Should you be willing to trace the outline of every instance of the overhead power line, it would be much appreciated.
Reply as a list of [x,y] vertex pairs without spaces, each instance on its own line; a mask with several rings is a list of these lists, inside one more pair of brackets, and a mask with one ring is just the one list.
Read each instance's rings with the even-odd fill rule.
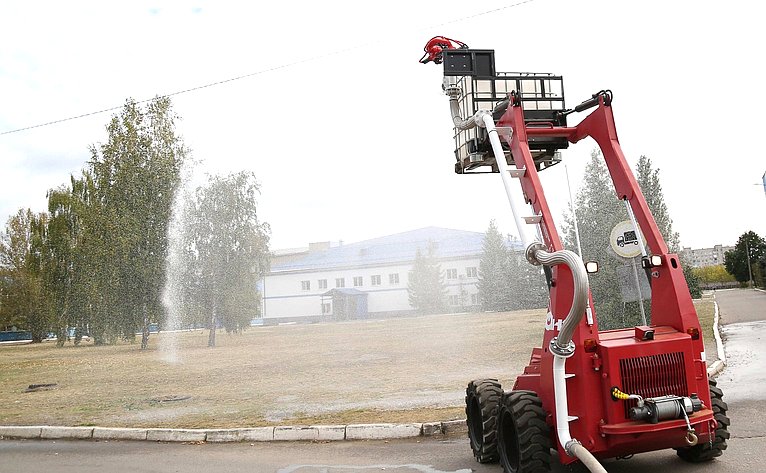
[[[279,70],[341,54],[377,43],[382,41],[373,41],[347,48],[336,50],[328,53],[290,62],[254,72],[173,92],[158,96],[158,98],[170,97],[188,93],[225,84],[263,74]],[[108,108],[41,123],[20,128],[0,132],[0,136],[11,134],[52,125],[122,109],[123,105]],[[505,10],[525,4],[534,2],[536,0],[523,0],[518,2],[482,12],[426,27],[418,28],[418,30],[435,28],[465,21]],[[155,98],[151,98],[135,101],[139,104],[149,102]]]

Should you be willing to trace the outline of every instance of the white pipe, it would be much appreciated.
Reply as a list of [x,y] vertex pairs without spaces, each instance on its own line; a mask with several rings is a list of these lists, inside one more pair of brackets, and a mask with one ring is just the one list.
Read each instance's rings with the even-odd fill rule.
[[569,422],[567,392],[566,386],[565,367],[566,356],[554,355],[553,364],[553,372],[554,392],[556,416],[556,423],[557,435],[560,443],[569,454],[570,445],[572,439],[569,428]]
[[490,140],[495,158],[503,183],[508,201],[509,201],[514,219],[519,233],[519,236],[525,248],[529,246],[529,239],[526,234],[525,228],[520,216],[515,202],[512,196],[512,191],[511,178],[505,158],[505,153],[502,147],[495,125],[494,120],[491,113],[484,111],[481,115],[483,125],[486,129]]
[[554,395],[555,400],[557,436],[560,443],[569,455],[577,458],[593,473],[608,473],[593,455],[577,440],[572,438],[570,433],[565,371],[565,365],[566,357],[554,354],[553,367]]

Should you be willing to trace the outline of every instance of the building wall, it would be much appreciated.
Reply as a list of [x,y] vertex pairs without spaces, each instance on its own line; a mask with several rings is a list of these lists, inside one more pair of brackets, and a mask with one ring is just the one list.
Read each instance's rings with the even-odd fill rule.
[[735,248],[731,246],[714,245],[716,246],[709,248],[693,249],[689,247],[683,248],[682,253],[685,259],[694,267],[703,267],[724,264],[725,253]]
[[[325,270],[272,273],[266,276],[264,283],[264,321],[306,320],[322,318],[322,294],[337,287],[336,279],[343,279],[345,283],[343,287],[356,289],[368,293],[368,311],[371,316],[412,312],[413,308],[409,305],[407,292],[408,276],[413,267],[411,263],[404,263],[363,267],[351,267]],[[452,311],[478,304],[477,278],[479,263],[479,256],[466,257],[439,261],[446,278],[448,297]],[[392,275],[398,275],[398,282],[392,280]],[[326,286],[320,286],[320,280],[326,281]],[[330,303],[329,297],[323,302]],[[377,280],[379,276],[379,284],[374,284]]]

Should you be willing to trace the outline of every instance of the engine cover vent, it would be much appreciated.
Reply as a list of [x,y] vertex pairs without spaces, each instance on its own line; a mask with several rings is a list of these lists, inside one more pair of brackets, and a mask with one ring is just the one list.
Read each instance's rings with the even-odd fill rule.
[[[681,396],[689,396],[686,378],[686,370],[683,352],[674,352],[647,356],[621,359],[619,363],[622,386],[621,390],[627,393],[640,395],[645,398],[657,397],[670,394]],[[625,418],[629,419],[629,409],[637,404],[635,400],[624,401]]]

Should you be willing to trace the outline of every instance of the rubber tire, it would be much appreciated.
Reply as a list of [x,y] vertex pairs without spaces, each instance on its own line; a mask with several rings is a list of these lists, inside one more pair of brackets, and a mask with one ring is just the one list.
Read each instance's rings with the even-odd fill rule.
[[550,471],[551,460],[550,429],[546,422],[546,413],[542,407],[542,403],[536,393],[532,391],[512,391],[506,393],[498,413],[498,447],[499,459],[506,473],[541,473]]
[[470,443],[475,459],[480,463],[489,463],[497,461],[496,422],[498,409],[502,400],[503,392],[501,385],[496,379],[479,379],[470,382],[466,390],[466,418]]
[[688,462],[697,463],[710,461],[715,458],[722,455],[723,451],[727,449],[727,441],[730,437],[728,430],[730,423],[730,418],[726,415],[728,408],[727,404],[723,400],[723,393],[721,389],[717,387],[717,383],[714,379],[709,379],[712,408],[717,425],[715,432],[715,438],[712,443],[712,448],[709,442],[699,444],[692,447],[680,448],[676,448],[677,455],[682,459]]

